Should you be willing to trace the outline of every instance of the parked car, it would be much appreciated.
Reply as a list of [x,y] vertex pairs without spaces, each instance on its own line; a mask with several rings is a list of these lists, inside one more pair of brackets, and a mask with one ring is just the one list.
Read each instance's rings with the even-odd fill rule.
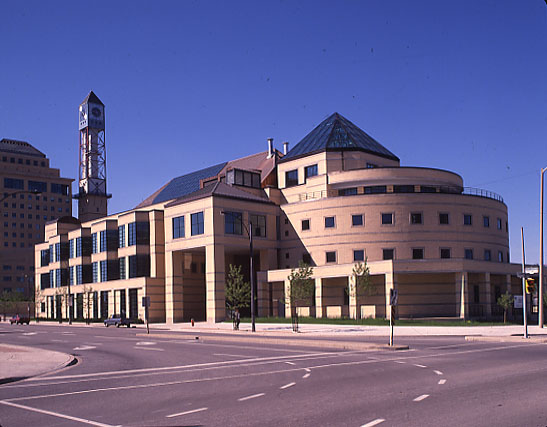
[[26,323],[28,325],[30,322],[30,318],[26,316],[14,315],[10,320],[10,324],[15,324],[13,323],[19,324],[21,325]]
[[129,319],[118,314],[113,314],[106,319],[104,320],[104,324],[107,328],[111,325],[115,325],[116,327],[125,326],[130,327],[130,321]]

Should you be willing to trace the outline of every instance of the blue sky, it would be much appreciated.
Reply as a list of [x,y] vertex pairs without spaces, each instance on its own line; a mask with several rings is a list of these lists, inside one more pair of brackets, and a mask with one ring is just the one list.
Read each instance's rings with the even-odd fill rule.
[[539,170],[547,165],[547,8],[543,0],[511,1],[364,1],[147,1],[46,2],[40,1],[5,1],[0,4],[0,137],[26,140],[47,154],[53,167],[60,168],[63,176],[78,178],[78,105],[92,89],[106,105],[108,191],[112,193],[109,213],[130,209],[170,179],[207,166],[267,149],[266,139],[273,136],[277,149],[285,139],[294,145],[330,113],[338,111],[400,157],[403,166],[423,166],[447,169],[462,174],[466,186],[483,188],[501,194],[509,208],[510,238],[512,261],[521,260],[520,227],[525,227],[528,262],[538,262],[539,206]]

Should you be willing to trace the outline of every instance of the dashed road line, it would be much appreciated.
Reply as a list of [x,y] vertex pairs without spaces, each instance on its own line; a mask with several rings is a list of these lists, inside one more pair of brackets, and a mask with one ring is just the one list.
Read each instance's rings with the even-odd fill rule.
[[151,351],[163,351],[165,350],[161,348],[149,347],[140,347],[134,346],[136,347],[132,347],[135,349]]
[[27,410],[30,411],[48,415],[52,416],[82,423],[99,427],[115,427],[108,424],[101,423],[86,419],[71,416],[55,412],[44,410],[10,402],[4,401],[0,401],[0,403],[5,405]]
[[281,390],[286,389],[295,385],[297,384],[294,382],[290,382],[292,383],[289,383],[280,387]]
[[406,362],[402,361],[396,360],[393,362],[400,364],[406,364]]
[[307,373],[301,378],[306,379],[312,374],[308,373]]
[[238,399],[238,401],[244,401],[260,397],[265,395],[265,393],[260,393],[256,394],[248,396],[241,398]]
[[286,364],[291,365],[297,365],[295,363],[291,362],[287,362],[289,361],[285,362]]
[[72,349],[75,350],[81,351],[84,350],[91,350],[96,348],[95,346],[85,345],[81,345],[83,346],[78,346]]
[[372,427],[384,422],[385,420],[386,419],[379,418],[362,425],[361,427]]
[[412,365],[420,368],[427,368],[427,366],[419,364],[414,364]]
[[182,412],[169,415],[165,416],[168,418],[171,418],[180,416],[187,415],[195,413],[204,411],[208,409],[207,407],[203,407],[198,409],[190,410]]
[[446,379],[442,379],[440,380],[439,380],[438,384],[441,385],[445,384],[447,380]]
[[427,394],[422,394],[424,395],[419,396],[414,399],[413,400],[413,401],[418,402],[419,402],[429,397],[431,395]]
[[438,370],[434,370],[434,373],[438,375],[443,375],[443,372],[442,372]]

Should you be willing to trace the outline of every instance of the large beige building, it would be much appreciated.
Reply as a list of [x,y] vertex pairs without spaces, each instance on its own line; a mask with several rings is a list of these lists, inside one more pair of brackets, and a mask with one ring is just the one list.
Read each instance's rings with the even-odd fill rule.
[[[453,172],[423,167],[400,167],[399,158],[337,112],[322,122],[295,146],[283,154],[273,148],[271,139],[267,151],[193,172],[171,180],[132,210],[82,223],[70,216],[47,224],[44,243],[36,245],[36,282],[41,292],[37,308],[43,317],[68,317],[67,293],[74,295],[74,317],[100,318],[117,312],[133,318],[144,318],[141,296],[151,297],[150,321],[180,322],[191,320],[222,321],[225,317],[225,274],[230,264],[242,265],[245,275],[249,277],[249,242],[246,225],[252,224],[258,316],[289,315],[287,275],[302,261],[314,266],[315,294],[308,307],[300,308],[302,314],[320,317],[363,316],[388,317],[390,289],[398,289],[398,317],[425,317],[432,316],[489,318],[496,314],[496,298],[507,290],[516,294],[521,284],[515,275],[520,266],[509,263],[508,210],[500,196],[483,190],[465,188],[461,177]],[[355,263],[367,259],[375,289],[372,295],[358,298],[346,292]]]
[[0,209],[1,215],[0,256],[0,292],[17,292],[25,297],[31,296],[34,282],[34,244],[44,241],[44,227],[47,222],[63,216],[70,216],[72,212],[71,191],[70,186],[73,179],[61,178],[59,169],[51,168],[47,157],[29,143],[11,139],[1,139],[0,144]]

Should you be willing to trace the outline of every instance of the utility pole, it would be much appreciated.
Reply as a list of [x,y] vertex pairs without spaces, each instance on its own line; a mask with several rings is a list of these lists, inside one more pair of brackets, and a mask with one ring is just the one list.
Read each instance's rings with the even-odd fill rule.
[[547,169],[542,167],[540,176],[541,180],[540,191],[540,249],[539,272],[539,279],[538,302],[538,324],[540,328],[543,328],[544,320],[543,297],[543,279],[544,247],[543,236],[544,238],[543,227],[544,219],[543,215],[544,201],[544,173]]
[[524,336],[526,338],[528,338],[527,321],[527,315],[526,292],[526,288],[525,257],[525,249],[524,238],[523,227],[521,227],[522,254],[522,283],[523,305],[523,314]]

